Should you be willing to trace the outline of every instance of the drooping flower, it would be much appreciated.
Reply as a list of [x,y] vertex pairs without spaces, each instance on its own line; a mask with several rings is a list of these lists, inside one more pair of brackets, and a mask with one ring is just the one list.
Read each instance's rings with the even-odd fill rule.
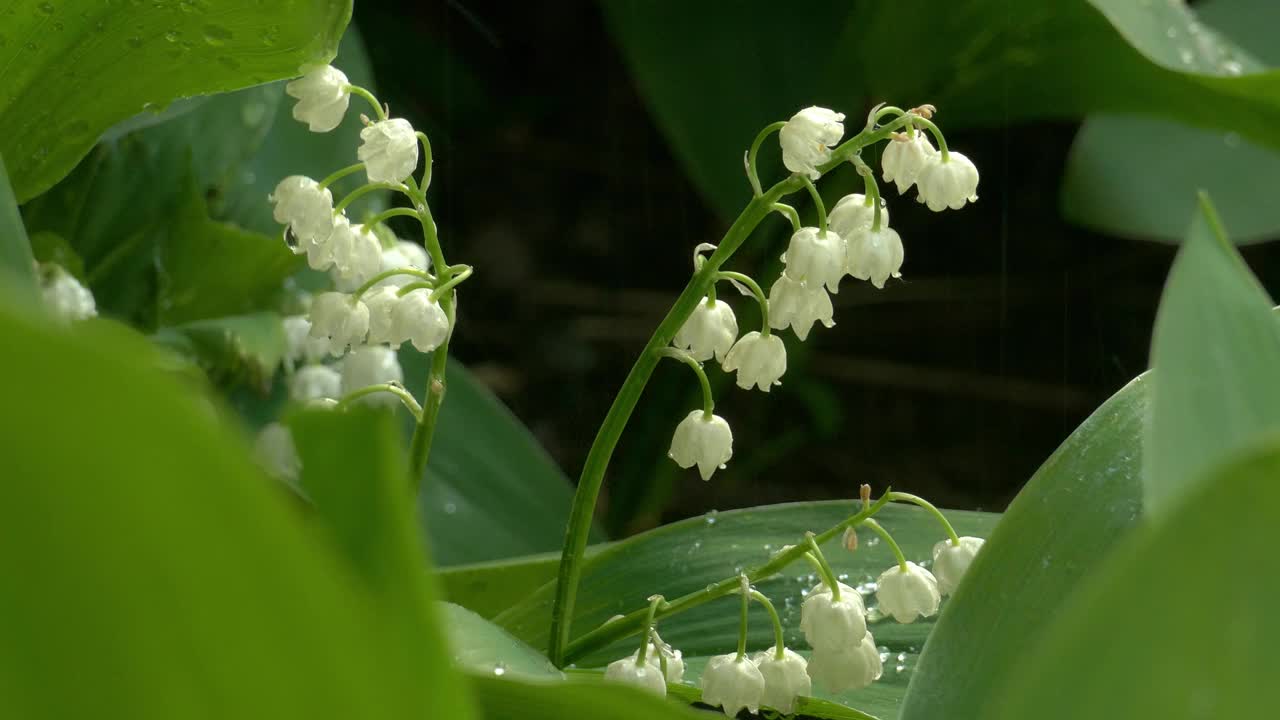
[[606,680],[628,684],[641,688],[665,697],[666,693],[666,682],[660,669],[656,668],[647,661],[643,663],[637,663],[637,655],[631,655],[610,663],[607,667],[604,676]]
[[719,705],[728,717],[733,718],[744,708],[753,713],[757,713],[765,692],[765,681],[761,672],[753,662],[745,656],[739,657],[735,652],[713,657],[708,663],[701,678],[702,698],[703,702],[714,707]]
[[954,544],[949,540],[938,542],[933,549],[933,573],[936,579],[939,592],[944,596],[952,594],[960,583],[976,555],[986,542],[981,538],[964,536],[959,538],[959,545]]
[[398,293],[399,285],[393,285],[373,288],[361,297],[369,310],[369,330],[367,342],[372,345],[385,343],[397,347],[403,342],[403,338],[398,337],[393,320],[393,311],[400,301],[400,297]]
[[277,422],[272,422],[262,428],[256,436],[254,447],[254,456],[259,465],[269,474],[281,480],[296,480],[301,466],[300,460],[288,428]]
[[812,287],[819,288],[825,285],[829,292],[838,294],[838,285],[845,272],[846,242],[838,233],[830,229],[824,234],[818,228],[804,227],[794,233],[783,257],[788,275],[795,280],[808,283]]
[[974,163],[961,153],[950,152],[944,157],[939,155],[928,162],[922,170],[917,181],[919,198],[933,211],[937,212],[949,207],[957,210],[963,208],[967,202],[974,202],[978,199],[976,189],[979,182],[979,173]]
[[424,288],[417,288],[399,297],[391,312],[393,344],[409,341],[421,352],[431,352],[447,339],[450,329],[447,315],[438,303],[430,298],[431,291]]
[[297,315],[284,318],[282,322],[286,341],[286,351],[284,357],[285,362],[290,369],[304,363],[315,363],[320,361],[326,356],[328,345],[327,340],[319,340],[310,337],[311,322],[306,316]]
[[809,660],[807,672],[815,683],[833,693],[839,693],[868,686],[880,678],[882,674],[882,662],[872,634],[867,632],[857,645],[815,649]]
[[91,291],[83,285],[72,275],[60,266],[53,264],[45,264],[41,270],[41,292],[44,303],[52,316],[61,322],[72,322],[97,317],[96,303]]
[[810,695],[812,691],[812,683],[807,671],[807,662],[805,658],[791,650],[784,648],[782,658],[777,658],[776,646],[754,656],[753,660],[765,681],[765,686],[761,704],[773,708],[783,714],[791,714],[794,710],[796,697]]
[[898,623],[908,624],[920,617],[929,617],[937,612],[941,600],[937,581],[929,571],[912,562],[907,562],[905,570],[901,565],[895,565],[879,576],[877,595],[881,612],[893,616]]
[[899,193],[903,195],[919,178],[923,170],[938,153],[924,131],[915,130],[910,138],[904,133],[895,134],[885,148],[881,160],[882,175],[884,180],[895,182]]
[[673,346],[687,350],[697,361],[706,361],[713,357],[722,362],[737,338],[738,328],[736,317],[731,307],[727,303],[707,298],[699,303],[673,339]]
[[816,649],[828,649],[857,646],[867,632],[865,606],[859,591],[837,581],[840,592],[839,600],[834,600],[832,590],[825,584],[816,585],[807,596],[801,607],[801,629],[810,645]]
[[722,364],[723,369],[727,372],[737,372],[736,382],[741,389],[750,389],[755,386],[768,393],[772,386],[779,383],[779,379],[786,372],[786,348],[780,337],[772,334],[764,335],[757,331],[753,331],[742,336],[728,352]]
[[847,260],[849,274],[858,279],[869,280],[877,289],[883,289],[887,279],[901,277],[900,269],[905,257],[903,245],[899,234],[882,221],[880,231],[868,231],[860,234],[855,241],[849,245]]
[[275,189],[267,198],[274,204],[273,217],[277,222],[288,225],[299,244],[294,252],[310,252],[312,244],[325,241],[332,231],[334,222],[332,193],[328,189],[320,187],[318,182],[308,177],[295,175],[287,177],[278,183]]
[[285,90],[288,95],[298,100],[292,111],[293,116],[297,121],[307,123],[311,132],[329,132],[340,124],[349,106],[350,88],[347,76],[339,70],[329,65],[312,68],[300,78],[287,83]]
[[785,167],[792,172],[805,174],[814,181],[822,176],[817,167],[831,159],[831,146],[838,144],[844,133],[843,121],[845,116],[829,109],[813,106],[797,112],[780,130],[779,137]]
[[[380,272],[405,268],[412,268],[425,271],[430,269],[430,260],[426,251],[422,246],[415,243],[399,239],[396,244],[382,251]],[[409,276],[396,276],[381,282],[389,284],[396,283],[402,285],[414,279]]]
[[769,314],[770,326],[775,329],[782,329],[790,326],[801,341],[805,341],[814,323],[820,320],[826,328],[834,327],[833,308],[830,298],[821,285],[802,282],[791,278],[789,269],[784,271],[769,291]]
[[359,300],[352,301],[350,297],[341,293],[327,292],[319,295],[313,301],[310,312],[311,327],[310,337],[317,339],[327,339],[329,354],[340,356],[344,354],[348,346],[357,346],[363,343],[367,335],[369,327],[369,310],[365,303]]
[[413,128],[409,122],[401,118],[394,118],[372,123],[361,131],[362,143],[357,152],[359,160],[366,164],[366,172],[370,182],[400,183],[415,170],[418,160],[418,141]]
[[339,398],[342,393],[341,375],[334,368],[324,365],[315,364],[306,366],[298,370],[290,379],[289,385],[290,397],[295,402],[302,403],[323,398]]
[[646,657],[646,661],[661,672],[665,666],[664,678],[668,685],[682,682],[685,669],[682,652],[663,642],[656,632],[652,633],[654,641],[650,643]]
[[[369,386],[390,383],[403,384],[403,372],[395,351],[384,345],[369,345],[357,349],[347,355],[342,362],[341,379],[342,390],[344,394]],[[368,395],[360,399],[370,404],[394,405],[398,401],[396,397],[388,393],[379,392]]]
[[330,256],[333,262],[333,273],[337,283],[357,286],[367,281],[380,271],[382,260],[382,249],[379,240],[369,227],[363,224],[352,224],[341,218],[335,224],[334,230],[328,241]]
[[[856,240],[870,231],[874,220],[874,208],[863,194],[853,193],[841,198],[830,212],[828,223],[830,229],[838,233],[846,242],[846,246],[851,249]],[[883,200],[881,200],[881,226],[889,226],[889,214]]]
[[709,417],[701,410],[695,410],[680,422],[675,431],[668,456],[682,468],[686,469],[696,465],[703,480],[708,481],[716,469],[723,467],[731,458],[733,438],[730,426],[723,418],[713,415]]

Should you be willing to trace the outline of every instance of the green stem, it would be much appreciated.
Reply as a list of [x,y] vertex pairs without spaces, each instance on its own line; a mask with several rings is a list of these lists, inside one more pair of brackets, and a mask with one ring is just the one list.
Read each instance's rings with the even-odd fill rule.
[[865,524],[880,536],[887,543],[896,559],[902,571],[907,571],[907,561],[900,547],[889,533],[879,523],[874,520],[868,520]]
[[376,215],[374,217],[364,221],[363,225],[370,226],[375,225],[393,217],[398,217],[405,216],[417,218],[418,216],[415,210],[408,208],[392,208]]
[[402,184],[394,183],[368,183],[348,193],[335,207],[334,210],[335,215],[343,211],[356,200],[365,195],[378,190],[391,190],[403,193],[408,195],[408,188]]
[[384,107],[370,91],[360,86],[348,84],[347,88],[351,93],[359,96],[365,99],[373,108],[379,121],[386,120],[386,112]]
[[804,182],[805,186],[812,198],[817,212],[819,235],[825,237],[827,230],[827,215],[824,203],[821,196],[812,180],[807,175],[802,178]]
[[884,106],[874,113],[871,119],[872,124],[878,124],[883,117],[889,114],[895,114],[901,117],[907,113],[903,110],[894,106]]
[[444,295],[448,293],[471,276],[473,272],[472,267],[467,267],[451,277],[446,281],[440,284],[431,294],[430,299],[438,303]]
[[699,380],[703,396],[703,406],[704,420],[709,420],[713,417],[714,400],[710,384],[701,363],[699,362],[687,352],[673,347],[667,347],[659,350],[659,354],[663,357],[679,360],[692,368]]
[[745,659],[747,642],[749,607],[750,601],[750,580],[744,575],[739,575],[741,600],[740,626],[739,631],[737,653],[737,660],[740,662]]
[[958,535],[949,521],[941,511],[934,505],[923,498],[912,494],[895,492],[891,494],[891,500],[912,503],[928,511],[944,528],[954,546],[960,545],[960,540]]
[[716,273],[715,280],[733,280],[746,286],[755,297],[760,307],[762,328],[761,335],[768,336],[771,332],[769,321],[769,303],[762,289],[754,279],[744,274],[732,271],[724,271]]
[[757,175],[756,160],[759,148],[767,137],[786,125],[786,121],[779,121],[769,125],[762,129],[753,142],[748,153],[746,167],[748,178],[752,188],[754,197],[760,197],[763,193],[761,185]]
[[[779,182],[751,200],[730,227],[714,253],[692,277],[637,358],[602,422],[584,463],[574,495],[557,577],[556,599],[553,606],[548,648],[549,658],[559,667],[564,667],[585,551],[597,500],[612,453],[660,358],[655,351],[668,345],[696,306],[706,295],[722,265],[730,259],[760,222],[772,211],[772,206],[783,197],[801,189],[801,180],[793,176]],[[830,160],[817,168],[820,173],[826,173],[846,162],[862,148],[884,140],[906,122],[902,117],[880,128],[861,132],[834,149]]]
[[428,272],[411,267],[393,269],[381,272],[372,277],[352,293],[354,297],[359,298],[361,297],[378,283],[391,277],[402,275],[406,275],[419,278],[426,282],[431,284],[426,286],[434,288],[436,278]]
[[421,131],[416,131],[416,135],[422,145],[424,164],[423,176],[420,185],[423,194],[429,186],[432,178],[433,155],[430,141],[426,134]]
[[357,399],[379,392],[386,392],[394,395],[399,398],[404,405],[417,420],[421,416],[422,409],[416,399],[402,386],[397,383],[385,383],[363,387],[343,396],[334,408],[341,409],[348,406]]
[[[570,662],[642,631],[647,609],[641,609],[606,623],[568,643],[563,653],[564,662]],[[655,614],[655,620],[668,617],[734,593],[740,588],[739,576],[733,576],[665,603]],[[751,583],[756,583],[773,576],[808,553],[810,549],[806,544],[801,543],[776,554],[763,564],[743,572]],[[817,544],[824,544],[839,536],[845,529],[865,522],[889,502],[887,494],[865,508],[814,537]]]
[[839,581],[816,540],[814,535],[811,532],[806,534],[806,542],[810,550],[811,555],[816,561],[818,565],[825,584],[830,588],[833,601],[840,601],[840,592]]
[[911,116],[914,122],[928,129],[934,137],[938,144],[939,150],[942,156],[941,162],[948,162],[949,154],[948,147],[940,129],[931,121],[919,116]]
[[873,174],[868,167],[867,171],[862,173],[864,184],[864,192],[866,197],[873,207],[873,221],[871,229],[872,232],[879,232],[881,228],[881,221],[882,209],[881,196],[878,188],[878,184],[874,178]]
[[787,216],[792,224],[793,232],[797,232],[801,229],[802,225],[798,211],[792,206],[782,203],[775,203],[773,209]]
[[650,597],[650,602],[644,630],[641,636],[642,638],[641,644],[636,657],[636,662],[637,666],[643,666],[646,660],[648,647],[651,641],[654,623],[654,617],[658,607],[663,601],[662,595],[655,595]]
[[775,607],[768,597],[753,588],[750,592],[753,599],[762,604],[770,615],[774,627],[775,641],[775,656],[779,661],[785,657],[785,639],[783,626],[779,615]]
[[434,292],[437,286],[435,282],[422,281],[418,282],[409,283],[401,287],[397,291],[397,296],[402,297],[413,291],[421,289],[426,289]]
[[326,188],[335,182],[349,175],[364,169],[365,165],[361,162],[339,170],[328,176],[319,183],[320,188]]

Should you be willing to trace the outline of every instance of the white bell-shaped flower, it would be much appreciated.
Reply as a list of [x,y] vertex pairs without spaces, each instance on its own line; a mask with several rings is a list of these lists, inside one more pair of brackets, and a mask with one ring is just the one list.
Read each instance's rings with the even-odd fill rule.
[[[382,251],[380,272],[409,268],[425,271],[430,268],[430,259],[425,249],[420,245],[409,241],[399,240],[396,244]],[[380,281],[378,286],[400,286],[415,281],[414,277],[407,275],[398,275]]]
[[365,224],[351,224],[344,218],[339,218],[329,239],[329,251],[333,264],[334,279],[340,284],[359,286],[380,272],[382,260],[382,246],[375,233]]
[[818,228],[804,227],[794,233],[783,257],[786,267],[786,273],[792,278],[816,288],[824,286],[833,294],[838,293],[838,285],[845,272],[846,242],[840,235],[829,229],[824,235]]
[[42,285],[41,290],[44,303],[53,317],[62,322],[70,322],[84,320],[97,316],[96,303],[91,291],[79,282],[75,277],[58,265],[44,265],[41,279]]
[[[368,345],[357,349],[347,355],[342,361],[341,382],[343,395],[365,387],[388,383],[403,384],[403,372],[395,351],[384,345]],[[378,392],[360,398],[369,404],[395,405],[399,400],[389,393]]]
[[328,292],[319,295],[314,299],[310,311],[311,328],[310,337],[317,339],[327,339],[329,354],[340,356],[344,354],[348,346],[358,346],[363,343],[368,333],[370,317],[368,307],[360,300],[353,301],[347,294]]
[[413,128],[409,122],[400,117],[372,123],[361,131],[362,142],[357,153],[359,160],[366,164],[366,172],[370,182],[399,183],[412,174],[418,163],[418,141]]
[[783,714],[791,714],[795,708],[795,701],[798,696],[809,696],[812,692],[812,683],[807,671],[807,662],[804,657],[789,649],[784,648],[782,658],[777,657],[776,646],[766,651],[759,653],[752,658],[765,681],[765,688],[760,704],[773,708]]
[[421,352],[431,352],[447,339],[450,331],[448,317],[437,301],[430,299],[431,290],[423,288],[415,289],[400,297],[391,311],[393,344],[409,341]]
[[925,203],[931,210],[937,212],[949,207],[956,210],[963,208],[966,203],[977,201],[976,189],[979,182],[979,173],[974,163],[961,153],[949,152],[945,158],[940,154],[930,160],[922,170],[917,181],[919,199]]
[[[841,198],[830,212],[828,221],[829,229],[835,231],[846,241],[846,245],[851,247],[855,239],[870,231],[874,220],[874,207],[868,203],[867,197],[859,193],[852,193]],[[881,227],[889,225],[889,214],[883,200],[881,200]]]
[[372,289],[364,294],[361,298],[369,310],[369,332],[367,338],[367,342],[372,345],[385,343],[393,346],[398,347],[403,340],[397,336],[393,320],[393,311],[400,301],[400,297],[398,293],[399,286],[383,286]]
[[770,326],[778,330],[790,326],[801,341],[805,341],[814,323],[820,320],[826,328],[834,327],[833,308],[830,298],[821,285],[802,282],[791,278],[789,269],[784,271],[770,289],[769,296],[769,308]]
[[933,160],[937,152],[924,131],[916,130],[910,138],[905,134],[896,134],[885,147],[881,161],[883,180],[895,182],[899,193],[904,193],[917,182],[926,166]]
[[944,596],[952,594],[959,585],[976,555],[984,545],[985,540],[977,537],[961,536],[958,544],[953,544],[949,539],[937,543],[933,549],[933,573],[937,582],[938,591]]
[[310,337],[311,322],[306,316],[298,315],[286,317],[282,320],[286,342],[286,351],[284,357],[287,365],[292,368],[305,363],[318,363],[327,355],[328,341]]
[[339,398],[342,394],[342,380],[338,371],[329,366],[316,364],[302,367],[290,378],[289,385],[290,398],[297,403],[305,403],[309,401],[324,398]]
[[254,456],[259,465],[269,474],[278,479],[291,481],[297,479],[301,467],[301,463],[289,429],[278,422],[272,422],[262,428],[257,434],[254,445]]
[[887,279],[901,277],[900,270],[905,258],[903,244],[898,233],[883,223],[879,231],[868,231],[859,235],[855,241],[848,246],[847,271],[854,277],[861,280],[869,280],[877,289],[883,289]]
[[665,697],[666,693],[666,682],[661,670],[648,662],[638,663],[636,655],[631,655],[608,664],[604,676],[607,681],[618,682],[635,686]]
[[728,717],[733,718],[744,708],[753,713],[758,712],[765,692],[765,680],[757,666],[745,656],[739,657],[736,653],[714,656],[708,663],[701,678],[702,702],[712,706],[720,706]]
[[753,331],[742,336],[727,353],[721,365],[726,372],[737,372],[736,384],[743,389],[751,389],[754,385],[765,392],[769,392],[772,386],[780,383],[780,379],[786,370],[786,350],[783,341],[776,334],[764,335],[757,331]]
[[288,225],[299,245],[293,249],[296,253],[309,252],[312,244],[326,241],[334,226],[333,199],[329,189],[320,187],[318,182],[308,177],[294,175],[281,180],[268,198],[273,204],[273,217],[279,223]]
[[648,664],[662,672],[665,664],[664,677],[667,685],[682,683],[685,669],[681,651],[665,644],[658,644],[650,643],[646,658]]
[[878,580],[877,598],[881,612],[894,618],[899,623],[910,624],[920,617],[928,617],[933,615],[939,610],[940,596],[937,580],[928,570],[912,562],[907,562],[905,570],[898,564],[883,573]]
[[867,632],[865,605],[859,592],[855,589],[838,582],[840,593],[839,600],[834,599],[830,588],[824,584],[819,584],[807,595],[802,605],[800,626],[808,643],[815,649],[857,646]]
[[347,76],[339,70],[329,65],[312,68],[300,78],[287,83],[285,90],[288,95],[298,100],[293,109],[293,116],[297,121],[307,123],[311,132],[329,132],[340,124],[349,106],[350,88]]
[[809,660],[807,668],[808,674],[816,684],[832,693],[839,693],[868,686],[880,678],[883,670],[882,662],[871,633],[866,633],[860,642],[855,645],[815,649]]
[[721,417],[714,415],[709,417],[701,410],[695,410],[679,423],[675,431],[668,455],[682,468],[686,469],[696,465],[703,480],[708,481],[717,468],[722,468],[732,457],[733,436],[729,424]]
[[736,317],[731,307],[724,302],[707,298],[699,303],[673,339],[673,346],[687,350],[697,361],[707,361],[713,357],[722,362],[737,338],[738,328]]
[[831,147],[839,143],[844,133],[843,121],[846,115],[825,108],[814,106],[799,111],[780,129],[779,138],[785,167],[792,172],[804,174],[814,181],[822,176],[816,168],[831,159]]

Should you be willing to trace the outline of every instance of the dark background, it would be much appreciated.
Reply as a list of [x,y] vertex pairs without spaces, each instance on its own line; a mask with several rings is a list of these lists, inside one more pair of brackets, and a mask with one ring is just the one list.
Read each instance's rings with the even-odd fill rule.
[[[696,383],[685,368],[661,366],[621,443],[605,491],[603,518],[614,535],[706,511],[795,500],[853,497],[862,482],[920,493],[947,507],[1001,510],[1046,457],[1100,402],[1145,369],[1151,324],[1174,247],[1095,234],[1064,223],[1057,208],[1060,178],[1076,124],[1055,123],[948,132],[949,143],[975,160],[982,173],[979,202],[959,212],[934,213],[888,190],[893,220],[907,247],[903,278],[880,291],[847,278],[836,300],[836,328],[816,330],[803,347],[786,333],[792,364],[782,386],[769,395],[738,391],[716,367],[718,411],[734,425],[736,455],[708,484],[663,458],[674,426],[697,402]],[[717,240],[729,224],[701,197],[669,150],[594,2],[516,3],[468,2],[357,2],[355,21],[367,40],[382,98],[432,136],[436,159],[431,201],[450,259],[478,268],[463,298],[454,351],[526,422],[571,477],[576,476],[596,429],[633,359],[689,276],[692,246]],[[768,219],[732,265],[771,283],[786,221]],[[1261,245],[1245,252],[1265,283],[1277,253]],[[744,332],[756,323],[749,302],[735,302]],[[856,124],[867,107],[841,107]],[[795,196],[808,222],[812,212]]]

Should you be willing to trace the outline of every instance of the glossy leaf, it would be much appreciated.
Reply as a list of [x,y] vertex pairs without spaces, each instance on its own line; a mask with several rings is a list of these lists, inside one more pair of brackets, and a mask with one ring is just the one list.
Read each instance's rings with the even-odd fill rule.
[[491,618],[520,601],[528,594],[556,577],[561,554],[554,551],[544,553],[483,562],[455,565],[441,569],[440,576],[446,599],[470,610],[485,618]]
[[1150,403],[1152,379],[1146,374],[1134,380],[1095,411],[1044,463],[1005,512],[925,645],[902,707],[902,720],[919,720],[944,716],[981,717],[983,705],[1007,675],[1022,663],[1027,646],[1044,633],[1045,618],[1054,616],[1085,578],[1095,571],[1116,544],[1139,522],[1142,505],[1142,436]]
[[1230,243],[1208,199],[1203,198],[1201,209],[1170,272],[1156,320],[1152,349],[1153,383],[1151,421],[1145,444],[1144,479],[1146,507],[1152,512],[1164,512],[1225,457],[1262,435],[1280,428],[1280,328],[1271,311],[1273,303]]
[[[670,599],[697,590],[764,561],[785,545],[801,542],[806,531],[821,531],[854,513],[854,502],[837,501],[780,505],[711,514],[672,524],[607,546],[586,562],[574,626],[575,636],[583,634],[616,614],[637,610],[651,594],[659,593]],[[822,697],[883,717],[894,717],[918,652],[934,623],[930,621],[906,625],[885,621],[871,626],[876,640],[893,654],[884,679],[867,690]],[[697,675],[697,659],[726,652],[737,646],[736,597],[719,599],[662,621],[660,629],[663,639],[682,650],[691,663],[691,679]],[[802,593],[818,582],[811,567],[798,562],[776,577],[756,585],[773,600],[783,618],[789,645],[804,646],[798,625]],[[910,558],[920,562],[930,559],[932,546],[944,536],[933,518],[916,508],[892,506],[882,511],[882,523],[892,532]],[[835,541],[826,550],[830,561],[848,584],[865,587],[894,562],[885,545],[864,534],[859,552],[848,554]],[[554,588],[548,584],[512,608],[496,616],[495,621],[535,647],[545,646]],[[961,534],[986,536],[998,516],[959,511],[947,513]],[[761,650],[773,644],[772,628],[764,611],[754,608],[748,646]],[[600,666],[634,649],[632,639],[575,661],[579,667]]]
[[7,158],[17,198],[22,203],[56,184],[91,149],[100,134],[110,126],[149,107],[163,106],[177,98],[232,90],[296,75],[301,65],[330,60],[351,14],[351,0],[299,0],[284,2],[186,0],[150,3],[71,3],[64,0],[16,0],[8,6],[0,47],[0,84],[7,90],[0,98],[0,153]]
[[32,251],[22,219],[19,213],[2,159],[0,159],[0,272],[4,273],[5,285],[11,288],[9,295],[33,303],[38,296],[38,288],[33,263]]
[[561,682],[535,682],[485,674],[471,677],[482,718],[489,720],[507,720],[511,718],[526,720],[560,720],[577,717],[589,717],[595,720],[707,720],[707,715],[630,686],[606,683],[600,678],[580,677]]
[[478,673],[510,677],[524,677],[544,680],[563,679],[563,675],[545,656],[512,636],[503,629],[463,607],[449,603],[437,603],[437,610],[447,631],[454,662],[459,667]]
[[1274,652],[1280,641],[1280,618],[1275,611],[1275,599],[1280,592],[1280,576],[1267,570],[1274,562],[1274,526],[1280,515],[1280,447],[1271,442],[1264,450],[1211,471],[1209,480],[1174,501],[1163,515],[1133,532],[1056,615],[1040,643],[1026,644],[1021,660],[1008,677],[1004,690],[988,696],[983,718],[1049,720],[1086,717],[1150,718],[1175,719],[1265,717],[1280,700],[1280,689],[1275,682]]
[[423,677],[447,671],[445,648],[427,643],[414,654],[424,664],[411,666],[370,594],[354,581],[328,540],[250,463],[248,449],[186,388],[157,370],[166,362],[142,337],[114,323],[94,321],[65,330],[0,309],[0,333],[23,352],[8,353],[0,391],[20,412],[0,415],[0,430],[5,438],[5,482],[0,483],[0,573],[13,580],[0,595],[4,643],[0,647],[0,716],[17,718],[82,717],[141,719],[269,716],[274,718],[468,716],[456,694],[426,694]]

